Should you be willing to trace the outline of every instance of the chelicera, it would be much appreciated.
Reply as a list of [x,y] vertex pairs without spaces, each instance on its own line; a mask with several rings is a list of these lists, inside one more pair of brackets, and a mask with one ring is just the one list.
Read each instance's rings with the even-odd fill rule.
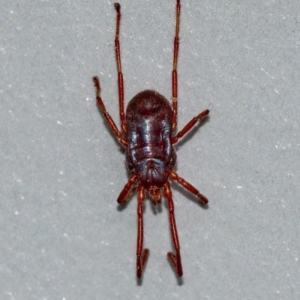
[[119,110],[121,125],[120,131],[107,111],[100,95],[100,85],[98,77],[93,78],[96,91],[96,97],[98,105],[105,119],[121,145],[126,148],[126,161],[131,176],[116,201],[120,204],[125,204],[137,190],[137,205],[138,227],[137,233],[136,268],[137,277],[141,277],[149,255],[149,249],[143,249],[143,205],[147,192],[154,205],[161,203],[162,195],[166,198],[168,205],[171,234],[175,252],[169,252],[167,256],[177,275],[182,277],[183,273],[180,252],[180,248],[174,213],[174,205],[169,180],[175,181],[197,197],[205,205],[209,201],[192,185],[182,178],[173,170],[176,162],[176,153],[173,145],[196,125],[198,121],[202,121],[209,116],[209,110],[205,110],[192,119],[181,131],[175,133],[177,122],[177,67],[179,44],[180,0],[176,2],[176,22],[174,44],[172,79],[172,94],[171,103],[163,96],[153,90],[146,90],[139,93],[129,102],[125,115],[124,108],[124,89],[120,50],[119,34],[120,30],[121,8],[119,3],[115,3],[116,15],[115,49],[118,77]]

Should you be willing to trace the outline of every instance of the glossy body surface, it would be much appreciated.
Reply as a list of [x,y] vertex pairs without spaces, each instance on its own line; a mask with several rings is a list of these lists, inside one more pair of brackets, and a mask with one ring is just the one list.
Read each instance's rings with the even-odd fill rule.
[[100,83],[98,77],[93,78],[96,91],[96,97],[97,103],[105,119],[121,145],[125,148],[127,166],[130,172],[130,177],[118,197],[117,202],[123,204],[130,200],[132,195],[137,192],[137,222],[136,273],[137,277],[141,279],[149,254],[149,250],[143,248],[144,225],[143,220],[143,205],[147,193],[154,205],[160,204],[163,195],[168,205],[170,228],[175,253],[171,252],[166,254],[178,277],[183,275],[180,252],[180,247],[176,224],[173,199],[169,180],[175,181],[188,191],[196,196],[202,204],[207,204],[208,200],[192,185],[174,171],[176,160],[176,153],[173,145],[198,123],[206,119],[209,115],[209,110],[205,110],[190,120],[179,132],[175,133],[177,125],[177,65],[179,45],[180,0],[176,0],[176,22],[174,44],[172,79],[172,93],[171,102],[154,90],[146,90],[139,93],[129,102],[125,115],[124,102],[124,87],[119,38],[121,11],[120,4],[115,3],[115,8],[117,13],[116,18],[115,51],[118,74],[119,114],[121,123],[121,130],[119,130],[115,122],[107,111],[100,95]]
[[169,175],[175,164],[176,160],[176,156],[174,148],[171,143],[172,129],[172,109],[167,99],[153,90],[146,90],[136,95],[129,103],[126,112],[126,123],[127,129],[126,138],[127,142],[126,157],[128,167],[131,172],[135,173],[143,186],[149,191],[161,189],[168,179]]

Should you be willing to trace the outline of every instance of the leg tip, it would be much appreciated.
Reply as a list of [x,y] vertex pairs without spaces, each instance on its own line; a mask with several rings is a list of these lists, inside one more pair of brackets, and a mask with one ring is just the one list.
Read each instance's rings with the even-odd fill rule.
[[197,117],[198,120],[200,121],[204,120],[204,119],[209,117],[209,112],[210,112],[208,109],[200,113]]
[[209,201],[208,200],[206,197],[199,193],[197,196],[198,198],[201,202],[201,203],[205,205],[208,204]]
[[120,13],[120,11],[121,7],[119,3],[115,2],[117,3],[114,3],[114,6],[118,14]]
[[170,252],[166,254],[172,266],[178,277],[181,277],[183,274],[182,266],[181,263],[180,254],[178,251],[176,256],[171,252]]
[[100,90],[100,87],[99,78],[96,76],[93,77],[94,86],[95,86],[97,90]]
[[144,269],[148,259],[150,251],[148,250],[150,249],[144,249],[142,255],[137,257],[137,266],[136,273],[138,278],[141,278],[143,274]]

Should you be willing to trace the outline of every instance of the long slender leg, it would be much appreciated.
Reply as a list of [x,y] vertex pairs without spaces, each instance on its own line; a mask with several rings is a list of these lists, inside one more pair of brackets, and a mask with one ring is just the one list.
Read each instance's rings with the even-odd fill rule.
[[139,186],[138,195],[138,204],[137,208],[138,218],[138,226],[137,247],[136,253],[137,257],[136,269],[137,277],[141,278],[143,271],[149,255],[149,251],[150,250],[146,249],[143,250],[143,203],[145,199],[145,191],[143,186]]
[[127,143],[124,136],[123,135],[118,129],[115,123],[110,115],[106,110],[105,106],[101,98],[100,93],[100,85],[98,77],[94,76],[96,77],[93,77],[94,84],[96,91],[96,98],[98,105],[102,112],[104,116],[110,127],[116,136],[118,140],[122,146],[127,147]]
[[178,276],[182,276],[183,274],[181,261],[179,240],[177,231],[176,226],[174,211],[174,205],[172,197],[172,194],[169,181],[168,183],[167,181],[164,186],[164,195],[166,198],[168,202],[169,212],[169,217],[171,230],[172,238],[174,246],[176,252],[175,256],[171,251],[167,255]]
[[135,188],[132,189],[132,187],[136,182],[136,175],[132,174],[127,183],[126,184],[118,197],[117,201],[119,204],[123,204],[127,202],[128,201],[135,190]]
[[176,181],[186,189],[193,194],[196,195],[203,204],[207,204],[208,203],[208,199],[197,190],[194,186],[189,183],[184,179],[180,177],[173,171],[171,171],[169,177],[172,179]]
[[209,111],[208,109],[202,112],[197,116],[192,119],[185,127],[174,136],[172,138],[172,144],[175,144],[178,140],[178,139],[182,137],[189,131],[194,127],[198,120],[200,122],[202,121],[209,116]]
[[126,131],[126,126],[124,108],[124,86],[122,69],[121,62],[120,46],[119,39],[120,26],[121,14],[121,7],[119,3],[115,3],[114,5],[117,13],[116,22],[115,44],[115,51],[116,59],[118,74],[118,83],[119,103],[119,111],[121,123],[121,128],[123,133],[127,132]]
[[176,24],[175,31],[174,46],[173,61],[172,82],[172,103],[173,109],[172,124],[172,128],[173,132],[176,128],[177,124],[177,87],[178,89],[177,80],[177,66],[179,47],[179,40],[180,10],[180,0],[177,0],[176,9]]

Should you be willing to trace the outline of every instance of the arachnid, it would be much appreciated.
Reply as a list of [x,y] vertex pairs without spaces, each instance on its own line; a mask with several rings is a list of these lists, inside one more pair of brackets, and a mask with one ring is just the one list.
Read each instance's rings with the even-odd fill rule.
[[108,124],[121,145],[126,148],[126,161],[130,173],[130,177],[120,194],[117,200],[119,204],[124,204],[133,193],[137,191],[137,210],[138,220],[136,273],[141,278],[149,253],[149,249],[143,249],[143,203],[147,193],[154,204],[160,203],[163,195],[168,203],[170,225],[173,244],[176,252],[169,252],[167,256],[179,277],[183,275],[180,253],[180,246],[176,227],[172,194],[169,180],[174,180],[197,197],[205,205],[209,201],[193,186],[184,179],[178,176],[173,169],[176,162],[176,154],[173,145],[190,130],[191,130],[198,121],[202,121],[209,116],[209,110],[205,110],[192,119],[182,130],[175,134],[177,122],[177,66],[179,43],[180,0],[176,2],[176,23],[174,45],[172,80],[172,104],[164,97],[155,91],[151,90],[146,90],[139,93],[129,102],[125,115],[124,108],[124,90],[119,38],[121,11],[120,3],[114,4],[117,13],[116,18],[115,50],[118,74],[119,110],[121,125],[120,131],[106,109],[100,95],[100,85],[98,77],[93,78],[96,91],[97,102]]

